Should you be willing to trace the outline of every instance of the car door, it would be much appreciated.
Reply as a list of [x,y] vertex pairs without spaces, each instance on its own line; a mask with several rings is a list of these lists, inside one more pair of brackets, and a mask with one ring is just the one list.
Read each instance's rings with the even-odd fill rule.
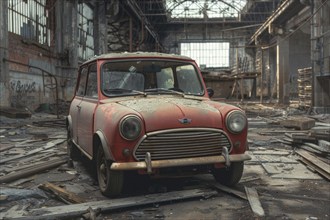
[[72,135],[73,141],[77,144],[79,143],[79,139],[78,135],[80,126],[79,127],[79,123],[80,105],[85,95],[86,89],[87,78],[88,70],[88,66],[84,66],[80,68],[78,78],[79,82],[78,83],[77,90],[75,94],[75,96],[71,103],[70,108],[70,114],[72,121]]
[[97,71],[97,67],[96,62],[89,65],[88,70],[86,88],[86,90],[82,100],[78,105],[78,113],[77,117],[78,125],[78,144],[87,155],[87,156],[92,157],[93,147],[92,141],[94,128],[94,113],[96,108],[98,104],[98,90]]

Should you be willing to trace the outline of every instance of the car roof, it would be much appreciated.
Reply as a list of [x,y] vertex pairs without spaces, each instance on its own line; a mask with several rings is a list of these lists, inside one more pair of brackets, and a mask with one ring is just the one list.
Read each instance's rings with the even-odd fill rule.
[[97,56],[95,56],[84,62],[83,64],[91,62],[97,60],[108,59],[127,58],[162,58],[177,59],[194,61],[192,58],[185,56],[173,54],[160,53],[156,52],[122,52],[120,53],[112,53],[104,54]]

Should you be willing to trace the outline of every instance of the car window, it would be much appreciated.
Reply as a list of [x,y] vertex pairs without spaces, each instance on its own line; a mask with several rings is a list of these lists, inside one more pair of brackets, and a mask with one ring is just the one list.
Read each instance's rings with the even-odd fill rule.
[[88,73],[87,67],[83,67],[80,72],[79,77],[79,84],[77,92],[78,97],[79,96],[84,96],[85,94],[86,87],[87,75],[87,71]]
[[94,98],[96,98],[98,97],[97,82],[97,68],[96,64],[94,64],[90,66],[88,76],[87,87],[86,92],[86,96]]
[[177,92],[200,96],[204,94],[203,87],[200,78],[199,73],[192,63],[169,60],[145,59],[138,59],[140,60],[120,61],[112,61],[105,63],[101,66],[101,91],[107,96],[130,95],[134,95],[138,93],[143,94],[146,92],[152,94],[167,93],[176,93],[171,91],[173,90]]
[[202,94],[203,90],[203,89],[198,78],[198,75],[195,74],[195,70],[193,66],[191,65],[186,65],[182,66],[178,66],[176,69],[176,71],[178,86],[181,90],[188,94]]

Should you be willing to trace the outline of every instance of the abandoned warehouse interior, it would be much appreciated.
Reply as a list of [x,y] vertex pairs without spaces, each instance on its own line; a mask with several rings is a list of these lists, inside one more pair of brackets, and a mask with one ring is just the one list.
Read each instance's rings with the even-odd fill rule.
[[[215,219],[330,219],[330,8],[330,1],[325,0],[95,0],[0,0],[0,122],[0,219]],[[200,174],[178,178],[174,176],[155,178],[145,175],[141,178],[132,175],[128,188],[119,197],[109,198],[99,191],[98,179],[93,162],[84,157],[77,161],[69,158],[67,153],[68,131],[67,119],[69,114],[71,101],[75,98],[79,68],[97,59],[104,54],[119,54],[123,57],[146,52],[148,54],[189,57],[195,61],[206,88],[212,88],[212,107],[229,104],[245,112],[247,124],[247,146],[246,153],[250,159],[244,162],[244,170],[240,181],[234,186],[229,187],[219,183],[209,174]],[[98,61],[95,73],[105,70],[102,61]],[[171,120],[164,117],[156,119],[163,124]],[[199,99],[205,101],[209,97],[206,91]],[[150,98],[149,94],[139,92],[142,98]],[[189,118],[183,118],[182,124],[191,122]],[[131,73],[136,71],[132,66]]]

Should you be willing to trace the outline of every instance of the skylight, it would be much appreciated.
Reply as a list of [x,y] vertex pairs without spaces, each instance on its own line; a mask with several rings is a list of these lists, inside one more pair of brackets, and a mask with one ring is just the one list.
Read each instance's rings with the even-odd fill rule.
[[172,19],[179,18],[198,18],[202,19],[209,18],[234,18],[239,16],[240,11],[246,4],[246,0],[166,0],[166,5],[168,13],[169,12]]

